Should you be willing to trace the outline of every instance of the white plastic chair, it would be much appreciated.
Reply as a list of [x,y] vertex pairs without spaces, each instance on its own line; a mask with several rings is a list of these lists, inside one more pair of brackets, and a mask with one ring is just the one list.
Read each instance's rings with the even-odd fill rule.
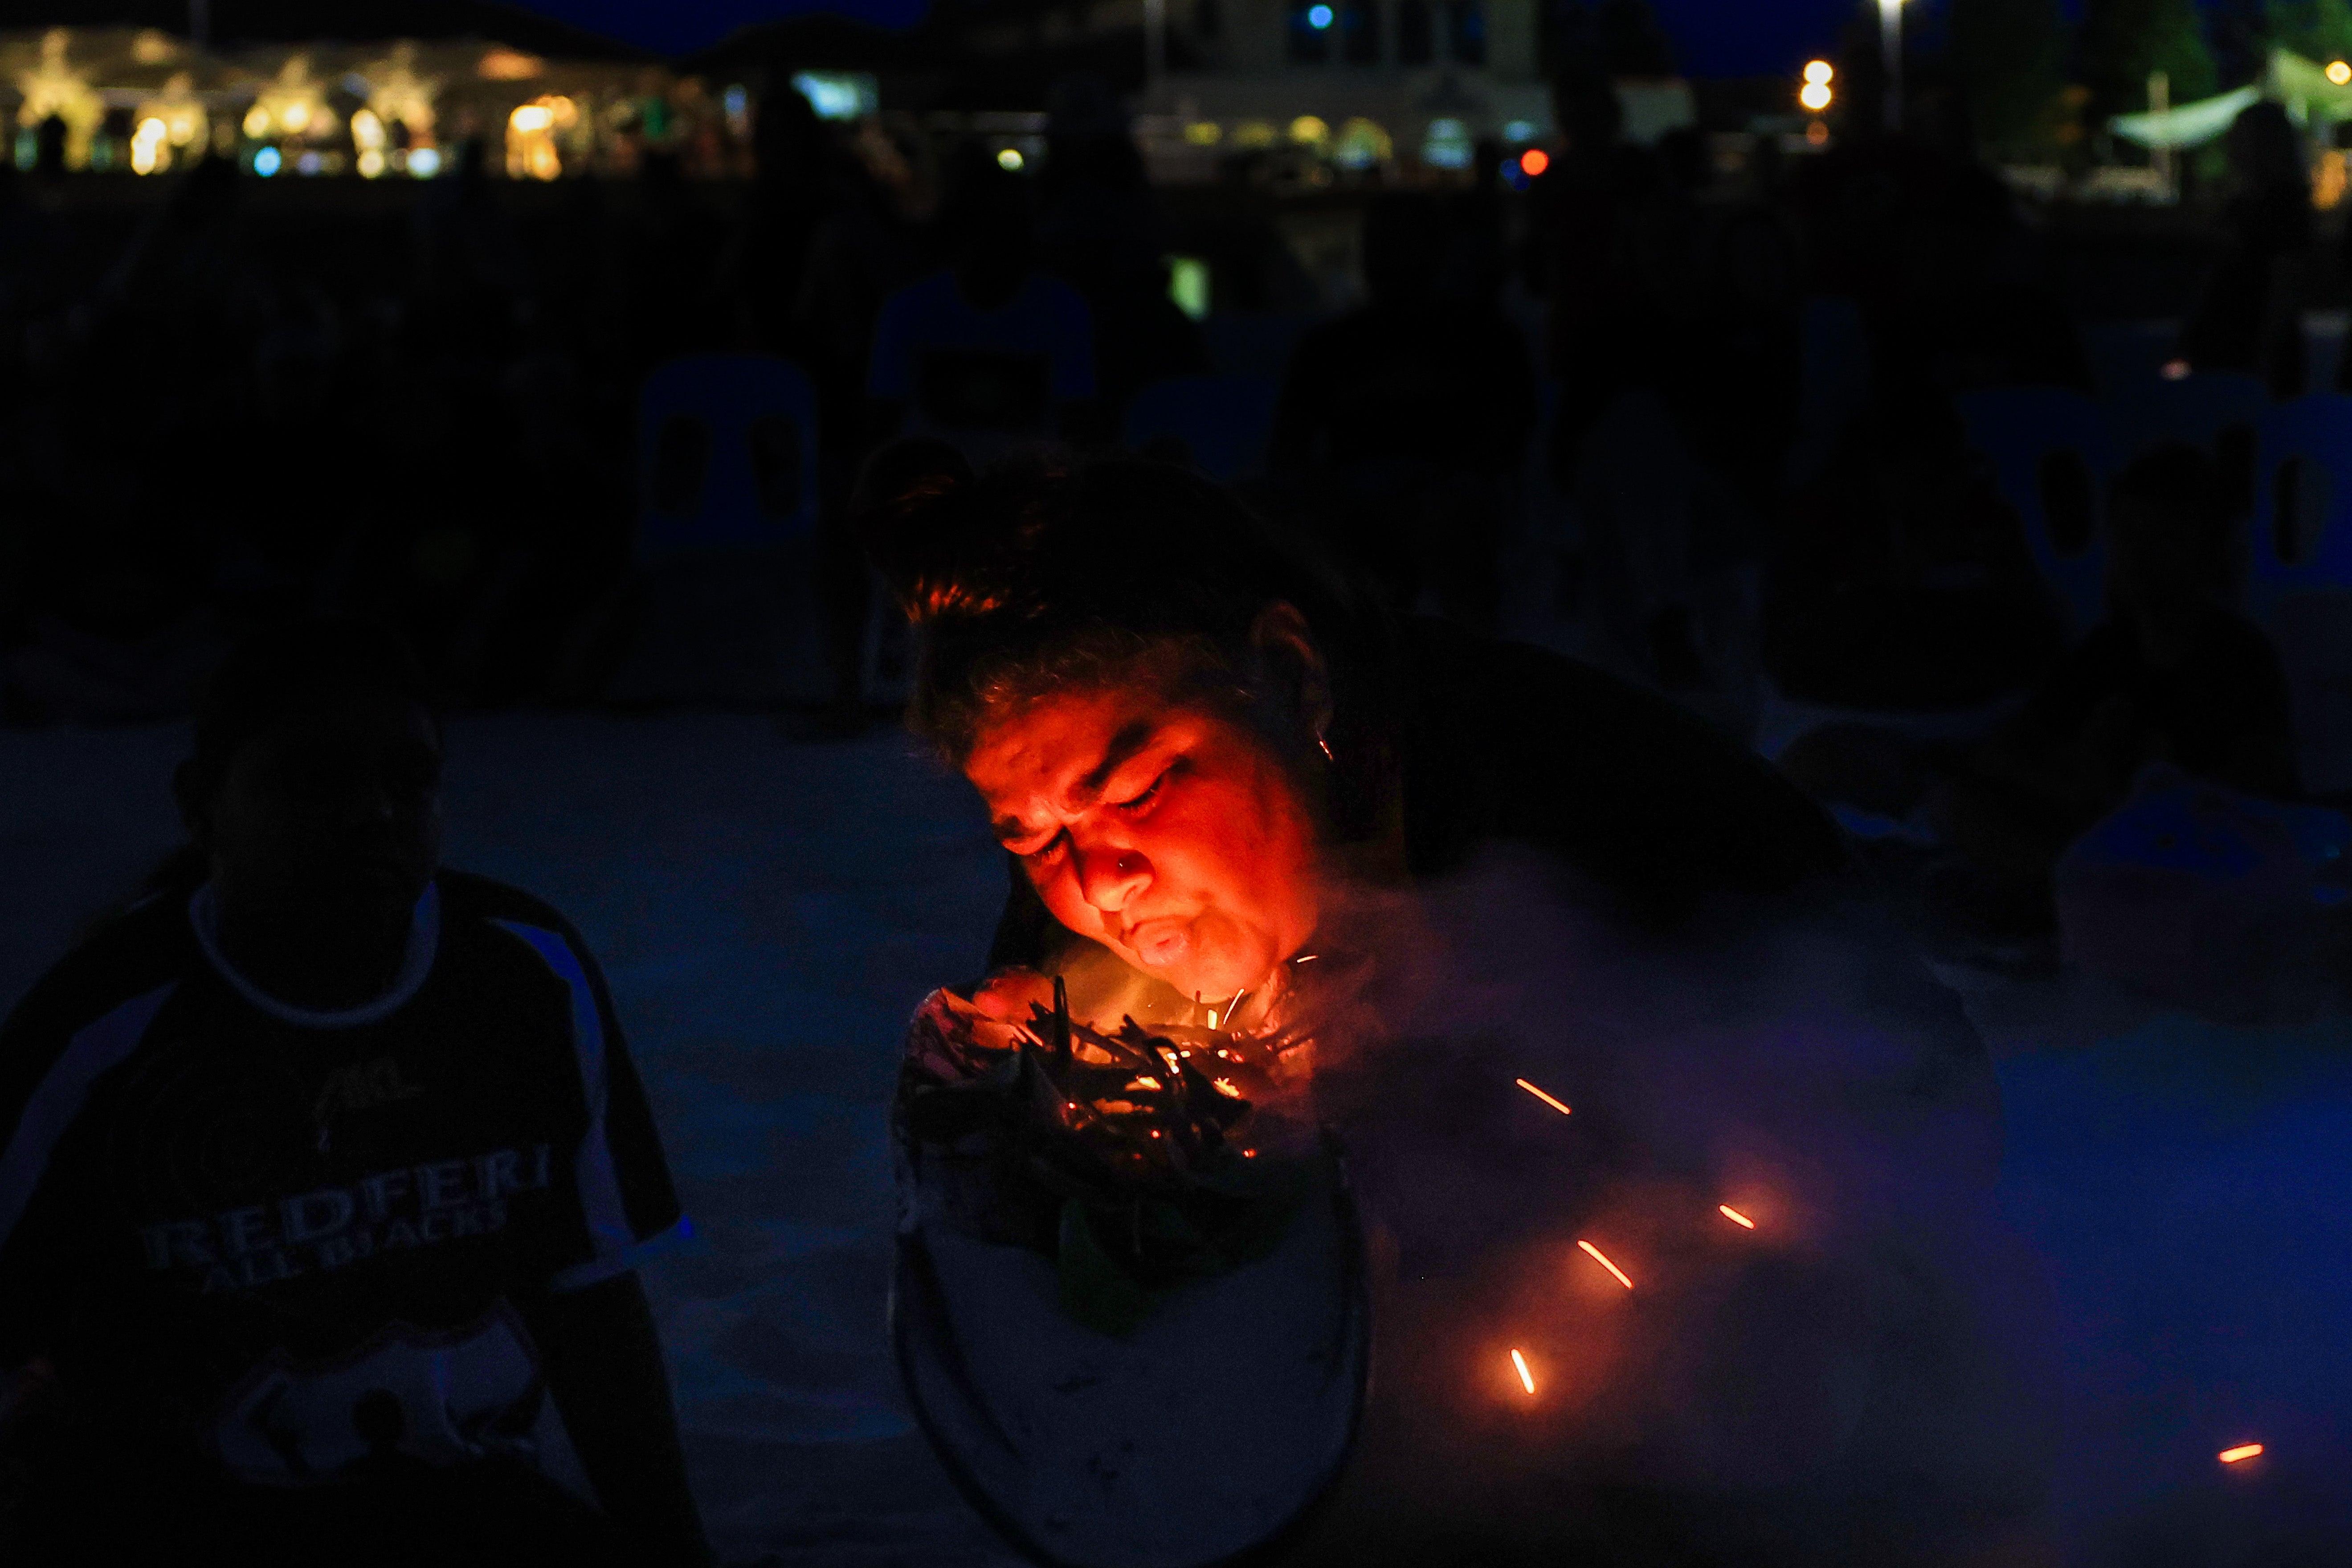
[[814,535],[817,515],[817,405],[814,387],[799,367],[782,359],[759,354],[704,354],[672,360],[652,372],[640,394],[637,433],[638,557],[641,562],[692,553],[782,545]]
[[2266,620],[2281,595],[2300,590],[2352,587],[2352,395],[2321,393],[2271,406],[2259,422],[2250,593],[2259,618]]
[[2254,617],[2273,638],[2287,676],[2304,785],[2312,794],[2333,796],[2352,790],[2352,395],[2320,394],[2273,405],[2259,426],[2248,601]]
[[[2113,445],[2105,413],[2096,402],[2080,393],[2057,387],[2014,387],[1967,393],[1956,399],[1972,445],[1993,463],[1999,490],[2015,510],[2032,554],[2065,619],[2070,637],[2080,637],[2100,620],[2104,605],[2105,551],[2103,531],[2106,482],[2113,470]],[[2071,456],[2080,463],[2086,486],[2085,526],[2082,539],[2060,538],[2053,532],[2044,489],[2052,459]]]
[[635,585],[644,599],[630,647],[606,694],[625,703],[703,702],[736,706],[822,700],[834,691],[816,581],[818,534],[817,410],[814,388],[798,366],[770,355],[710,353],[673,360],[651,373],[639,397]]

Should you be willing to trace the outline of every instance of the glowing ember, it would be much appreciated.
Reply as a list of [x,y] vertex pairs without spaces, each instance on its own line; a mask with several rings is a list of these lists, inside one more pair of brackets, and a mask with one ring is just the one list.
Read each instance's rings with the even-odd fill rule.
[[1535,1392],[1535,1385],[1527,1361],[1519,1350],[1514,1349],[1509,1352],[1526,1393],[1531,1396]]
[[1633,1282],[1627,1275],[1589,1241],[1580,1239],[1577,1246],[1594,1259],[1629,1290],[1633,1288]]
[[2225,1449],[2218,1456],[2221,1462],[2227,1464],[2234,1464],[2264,1453],[2264,1445],[2258,1443],[2253,1443]]
[[1210,1009],[1207,1016],[1208,1026],[1213,1030],[1217,1026],[1218,1015],[1215,1009]]
[[1158,1090],[1162,1087],[1156,1078],[1146,1075],[1136,1078],[1128,1087],[1132,1089]]
[[1316,961],[1319,955],[1309,954],[1302,955],[1292,961],[1295,963],[1304,963]]
[[1752,1229],[1756,1228],[1755,1222],[1744,1214],[1727,1205],[1718,1205],[1718,1210],[1724,1216],[1744,1228]]
[[1564,1115],[1571,1114],[1570,1107],[1523,1078],[1514,1079],[1517,1086]]
[[1212,1087],[1218,1092],[1230,1098],[1241,1099],[1241,1092],[1229,1079],[1219,1078],[1212,1080]]

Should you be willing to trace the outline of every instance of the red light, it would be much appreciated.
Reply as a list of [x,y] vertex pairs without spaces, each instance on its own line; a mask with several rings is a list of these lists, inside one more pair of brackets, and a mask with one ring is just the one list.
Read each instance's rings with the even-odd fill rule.
[[1530,178],[1541,175],[1549,167],[1550,161],[1548,153],[1539,148],[1528,148],[1522,153],[1518,161],[1520,171]]

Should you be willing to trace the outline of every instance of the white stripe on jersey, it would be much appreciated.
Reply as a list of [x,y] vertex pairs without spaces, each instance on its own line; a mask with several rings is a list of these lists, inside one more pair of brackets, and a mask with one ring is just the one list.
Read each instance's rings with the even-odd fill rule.
[[217,916],[209,881],[191,896],[188,915],[202,952],[216,973],[247,1002],[270,1016],[299,1026],[324,1029],[355,1027],[377,1022],[401,1008],[421,989],[430,974],[437,951],[439,932],[439,900],[437,885],[429,884],[415,908],[402,966],[391,987],[376,999],[350,1009],[321,1011],[300,1008],[271,996],[231,965],[216,942]]
[[590,1120],[575,1162],[575,1182],[590,1234],[593,1258],[557,1276],[558,1289],[574,1289],[632,1268],[640,1246],[630,1226],[605,1128],[608,1093],[604,1044],[595,996],[579,960],[560,933],[510,921],[492,921],[529,943],[570,989],[572,1001],[575,1047]]
[[178,984],[176,981],[117,1006],[74,1035],[30,1097],[0,1159],[0,1247],[4,1247],[30,1203],[56,1148],[82,1110],[97,1078],[131,1056],[155,1016]]

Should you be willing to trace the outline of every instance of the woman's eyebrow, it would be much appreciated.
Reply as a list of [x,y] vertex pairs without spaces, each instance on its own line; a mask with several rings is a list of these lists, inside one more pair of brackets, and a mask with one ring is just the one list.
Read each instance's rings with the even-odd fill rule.
[[1158,727],[1149,720],[1138,719],[1115,732],[1098,763],[1079,781],[1075,794],[1088,800],[1099,795],[1110,776],[1118,767],[1142,751],[1158,734]]

